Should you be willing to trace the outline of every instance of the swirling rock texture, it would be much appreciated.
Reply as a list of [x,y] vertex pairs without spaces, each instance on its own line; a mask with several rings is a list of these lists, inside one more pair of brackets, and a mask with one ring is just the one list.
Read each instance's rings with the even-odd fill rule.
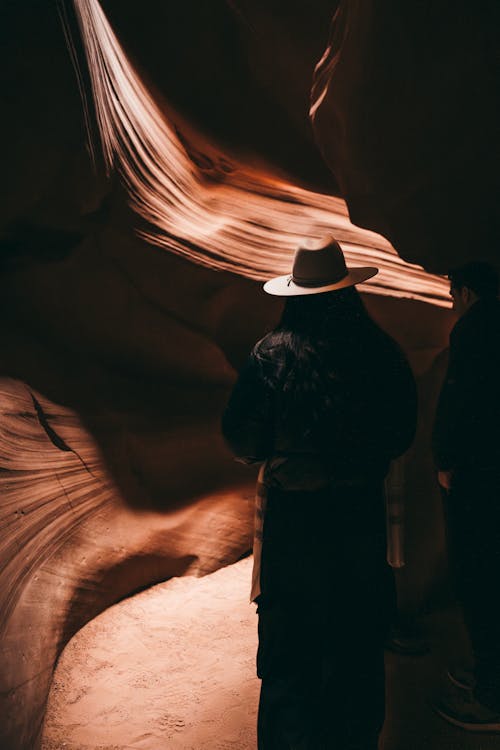
[[[38,748],[47,693],[55,660],[72,633],[109,604],[142,587],[176,574],[200,575],[236,560],[250,548],[253,473],[231,462],[218,429],[219,416],[236,372],[250,346],[279,316],[280,303],[261,294],[259,283],[236,273],[216,271],[145,243],[135,231],[144,227],[128,206],[130,185],[98,167],[94,168],[87,147],[84,111],[59,14],[73,30],[91,122],[94,115],[90,82],[71,4],[28,2],[6,4],[1,31],[3,92],[8,105],[0,123],[4,148],[3,177],[8,190],[0,206],[2,339],[0,398],[1,708],[0,742],[8,750]],[[184,144],[194,135],[266,178],[272,173],[305,191],[339,196],[340,184],[354,218],[370,229],[383,231],[407,260],[443,272],[452,257],[472,257],[496,229],[491,217],[492,171],[491,110],[489,52],[492,4],[477,9],[438,4],[457,29],[471,28],[467,54],[471,84],[467,116],[454,119],[453,139],[449,139],[444,116],[462,106],[463,37],[443,30],[430,7],[424,19],[422,3],[403,4],[410,12],[387,3],[369,15],[363,2],[348,3],[349,17],[362,24],[363,33],[353,49],[349,33],[342,34],[340,63],[317,71],[327,88],[316,112],[315,132],[335,180],[320,158],[307,115],[313,68],[327,46],[329,25],[337,3],[191,2],[176,6],[153,0],[136,4],[109,0],[102,5],[122,43],[140,71],[161,111],[180,113],[175,129]],[[412,360],[423,393],[420,431],[408,463],[408,565],[399,576],[401,599],[406,607],[417,607],[444,573],[441,509],[426,446],[443,361],[431,364],[445,344],[451,320],[447,309],[423,302],[366,293],[365,300],[372,314],[400,341]],[[416,46],[422,29],[431,30],[441,70],[447,70],[446,101],[440,101],[427,47],[421,78]],[[387,263],[385,290],[395,295],[406,277],[393,250],[378,238],[372,251]],[[390,15],[392,30],[404,26],[414,47],[399,42],[400,66],[393,66],[394,45],[375,43]],[[189,160],[211,180],[205,149],[188,147]],[[353,247],[370,248],[369,235],[342,221]],[[416,91],[398,107],[405,65]],[[429,203],[425,212],[411,213],[416,184]],[[442,303],[445,287],[432,280],[428,301]],[[373,64],[357,65],[358,53],[377,48]],[[364,72],[371,77],[367,104],[372,128],[366,128]],[[412,128],[397,124],[411,119],[408,101],[421,116]],[[282,228],[277,221],[266,228],[265,248],[275,228],[282,243]],[[366,157],[367,130],[376,145]],[[437,98],[442,116],[431,118]],[[217,189],[218,168],[211,179]]]
[[[49,264],[32,276],[29,267],[9,276],[13,297],[8,301],[16,319],[15,297],[20,300],[26,326],[6,333],[3,368],[18,377],[2,379],[0,433],[2,513],[2,739],[4,747],[33,747],[37,746],[53,664],[65,642],[83,623],[109,604],[146,585],[178,574],[200,575],[235,561],[250,548],[253,507],[252,474],[233,464],[219,434],[218,421],[234,372],[218,347],[204,331],[190,326],[146,299],[110,261],[88,247],[57,266]],[[153,253],[164,272],[157,279],[177,286],[177,301],[183,301],[182,278],[186,269],[160,264],[170,256]],[[223,278],[215,276],[215,287],[209,283],[212,275],[202,269],[202,290],[214,300]],[[200,318],[209,327],[209,304],[202,303]],[[124,349],[114,336],[124,326],[127,331]],[[97,338],[87,339],[90,316]],[[97,283],[106,292],[93,298]],[[27,321],[37,319],[37,325],[28,330]],[[75,283],[84,296],[75,295]]]

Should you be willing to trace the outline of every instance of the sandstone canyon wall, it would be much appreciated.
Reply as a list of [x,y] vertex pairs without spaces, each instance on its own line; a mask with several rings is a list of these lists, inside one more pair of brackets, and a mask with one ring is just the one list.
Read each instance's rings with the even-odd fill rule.
[[[3,171],[6,195],[0,206],[2,335],[0,399],[1,709],[1,745],[8,750],[31,750],[38,745],[54,661],[72,634],[105,607],[140,588],[173,575],[200,575],[232,562],[250,549],[253,471],[232,462],[219,432],[219,417],[237,371],[253,342],[279,317],[280,303],[262,294],[259,282],[235,273],[212,270],[142,241],[136,234],[140,223],[119,177],[93,165],[88,151],[84,112],[56,4],[8,4],[2,26],[2,85],[9,107],[0,124],[5,149]],[[373,121],[391,181],[356,154],[365,132],[356,122],[360,107],[336,111],[342,100],[326,97],[315,124],[317,137],[335,180],[321,161],[308,120],[309,81],[328,40],[328,25],[338,3],[297,4],[217,3],[209,15],[202,0],[166,17],[168,4],[151,1],[137,5],[107,1],[103,6],[164,112],[174,106],[203,137],[267,176],[275,173],[306,190],[339,195],[339,182],[358,221],[373,229],[384,229],[408,260],[444,272],[456,246],[458,258],[475,257],[475,247],[455,243],[458,225],[470,240],[476,226],[493,227],[487,202],[477,193],[472,212],[453,197],[463,184],[464,194],[484,184],[491,193],[490,164],[483,158],[490,142],[490,124],[484,129],[479,173],[471,150],[459,169],[452,147],[437,182],[430,179],[432,159],[420,162],[431,213],[408,214],[414,164],[398,159],[399,110],[395,102],[388,125],[383,105]],[[428,448],[430,423],[445,360],[436,357],[445,348],[452,317],[443,304],[443,288],[434,278],[427,303],[394,296],[406,278],[425,285],[425,273],[403,266],[389,245],[349,225],[344,211],[336,217],[354,253],[360,247],[387,264],[382,288],[364,291],[367,308],[406,350],[419,381],[421,408],[419,433],[407,461],[407,567],[397,574],[402,607],[418,610],[444,579],[445,561],[441,506]],[[329,72],[345,75],[340,91],[360,90],[350,69],[353,51],[347,47],[343,65]],[[356,178],[369,173],[371,217],[358,208]],[[491,77],[481,74],[482,55],[474,69],[481,85],[475,95],[489,110]],[[421,84],[415,97],[428,113],[438,93]],[[455,44],[442,47],[443,65],[450,74],[460,47]],[[390,203],[393,190],[400,197],[386,225],[374,209]],[[479,140],[483,117],[465,122],[470,142]],[[339,148],[338,123],[345,116],[353,140]],[[219,184],[208,168],[202,180],[212,186],[207,205],[214,206]],[[291,228],[276,222],[277,246]],[[392,90],[382,59],[380,86]],[[426,141],[426,122],[411,134]],[[202,153],[186,150],[203,171]],[[362,28],[369,38],[381,24]],[[397,28],[399,14],[385,4]],[[436,217],[442,216],[442,231],[435,235]],[[168,26],[168,45],[162,50],[164,26]],[[364,15],[363,2],[349,5]],[[430,151],[445,138],[441,130]]]

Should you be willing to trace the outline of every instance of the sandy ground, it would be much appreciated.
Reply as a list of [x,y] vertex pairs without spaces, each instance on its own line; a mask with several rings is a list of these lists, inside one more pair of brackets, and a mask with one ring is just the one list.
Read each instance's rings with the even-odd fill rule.
[[255,672],[255,654],[257,643],[255,606],[248,601],[252,559],[248,558],[203,578],[176,578],[147,590],[110,608],[82,629],[69,643],[59,661],[50,697],[42,750],[161,750],[249,750],[255,748],[255,726],[259,687]]
[[[113,606],[83,628],[68,645],[60,658],[50,697],[42,750],[256,750],[255,731],[259,686],[255,673],[255,655],[257,642],[255,606],[248,602],[252,560],[248,558],[203,578],[182,577],[165,582]],[[384,750],[500,750],[500,736],[491,735],[475,736],[446,724],[429,708],[429,698],[440,688],[446,664],[463,646],[463,630],[456,608],[434,614],[428,624],[432,651],[426,657],[414,658],[386,654],[387,684],[387,716],[380,747]]]

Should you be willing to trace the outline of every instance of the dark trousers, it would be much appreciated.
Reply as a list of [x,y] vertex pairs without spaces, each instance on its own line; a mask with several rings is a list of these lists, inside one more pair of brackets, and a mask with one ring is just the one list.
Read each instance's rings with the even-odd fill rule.
[[461,604],[472,645],[476,664],[475,668],[477,684],[476,695],[479,700],[496,711],[500,711],[500,467],[489,470],[484,469],[456,472],[447,500],[447,514],[450,561],[457,596]]
[[384,643],[394,610],[394,587],[392,573],[385,561],[385,540],[382,496],[378,487],[342,487],[317,493],[273,492],[269,499],[265,520],[261,583],[262,592],[258,602],[259,626],[258,674],[262,681],[258,723],[258,750],[376,750],[385,712]]

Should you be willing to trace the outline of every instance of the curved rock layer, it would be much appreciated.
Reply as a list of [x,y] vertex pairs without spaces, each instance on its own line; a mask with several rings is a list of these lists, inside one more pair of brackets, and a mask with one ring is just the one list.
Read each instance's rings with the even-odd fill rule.
[[161,111],[129,61],[97,0],[76,0],[75,5],[91,83],[95,112],[106,169],[117,169],[123,179],[134,209],[146,224],[140,233],[146,239],[195,262],[258,279],[285,273],[289,270],[294,249],[306,237],[320,238],[332,232],[343,244],[348,262],[357,265],[378,265],[381,274],[362,288],[378,293],[411,297],[441,304],[447,299],[447,283],[401,261],[394,250],[384,239],[351,225],[343,200],[307,190],[233,162],[203,142],[200,150],[194,149]]
[[173,575],[202,574],[234,561],[250,548],[253,511],[252,472],[234,463],[223,444],[218,422],[235,372],[229,361],[240,362],[273,310],[267,305],[250,318],[244,313],[256,298],[256,284],[196,267],[137,242],[129,232],[110,227],[57,263],[26,263],[3,278],[2,302],[10,317],[4,315],[0,434],[1,606],[1,746],[7,748],[37,748],[54,663],[62,647],[75,631],[109,604],[140,588]]
[[[206,496],[199,495],[164,513],[129,508],[105,467],[95,443],[73,412],[55,405],[20,382],[4,379],[1,383],[0,477],[2,538],[0,550],[2,564],[0,608],[2,653],[1,693],[2,697],[2,748],[34,748],[39,745],[41,728],[55,661],[68,639],[85,623],[109,605],[143,587],[175,575],[201,575],[237,560],[249,547],[252,512],[252,491],[219,489]],[[196,471],[196,459],[192,460],[189,471]]]
[[[352,221],[385,236],[404,259],[440,273],[465,260],[480,257],[498,262],[499,221],[496,208],[498,193],[498,67],[495,62],[500,16],[495,0],[479,4],[445,2],[431,8],[416,2],[399,3],[394,0],[359,0],[299,2],[282,9],[279,3],[214,2],[208,13],[203,0],[189,0],[184,11],[173,11],[155,0],[150,0],[139,10],[108,0],[103,6],[140,71],[151,81],[157,102],[164,100],[186,116],[193,126],[224,146],[224,152],[249,156],[257,165],[271,164],[323,191],[346,199]],[[336,180],[329,183],[312,144],[312,131],[306,117],[312,85],[312,111],[316,141]],[[76,7],[90,9],[98,7],[94,0],[78,0]],[[330,39],[326,30],[333,15]],[[101,65],[100,74],[110,72]]]
[[[444,2],[430,9],[417,2],[400,3],[371,0],[341,2],[318,0],[288,4],[216,0],[208,6],[203,0],[187,0],[181,7],[155,0],[145,0],[140,4],[105,0],[102,6],[162,114],[177,111],[225,155],[222,163],[188,144],[190,132],[179,116],[174,121],[177,134],[209,180],[225,181],[224,164],[251,164],[258,174],[289,174],[291,184],[306,184],[315,191],[346,198],[352,221],[382,233],[406,260],[441,273],[456,262],[477,257],[496,259],[499,234],[496,206],[498,193],[498,76],[494,61],[498,30],[498,4],[492,0],[479,4]],[[58,11],[68,18],[73,13],[73,2],[46,3],[28,0],[21,6],[12,2],[5,7],[1,32],[2,84],[8,106],[0,124],[0,134],[5,145],[3,172],[8,189],[0,207],[0,231],[9,252],[42,254],[41,239],[26,232],[26,224],[92,232],[94,213],[111,186],[93,172],[85,147],[85,118]],[[314,68],[322,56],[313,91],[315,138],[336,179],[331,178],[315,144],[307,114]],[[89,106],[90,82],[75,24],[71,24]],[[328,44],[328,25],[337,7],[331,39]],[[78,0],[78,6],[97,7],[93,1]]]

